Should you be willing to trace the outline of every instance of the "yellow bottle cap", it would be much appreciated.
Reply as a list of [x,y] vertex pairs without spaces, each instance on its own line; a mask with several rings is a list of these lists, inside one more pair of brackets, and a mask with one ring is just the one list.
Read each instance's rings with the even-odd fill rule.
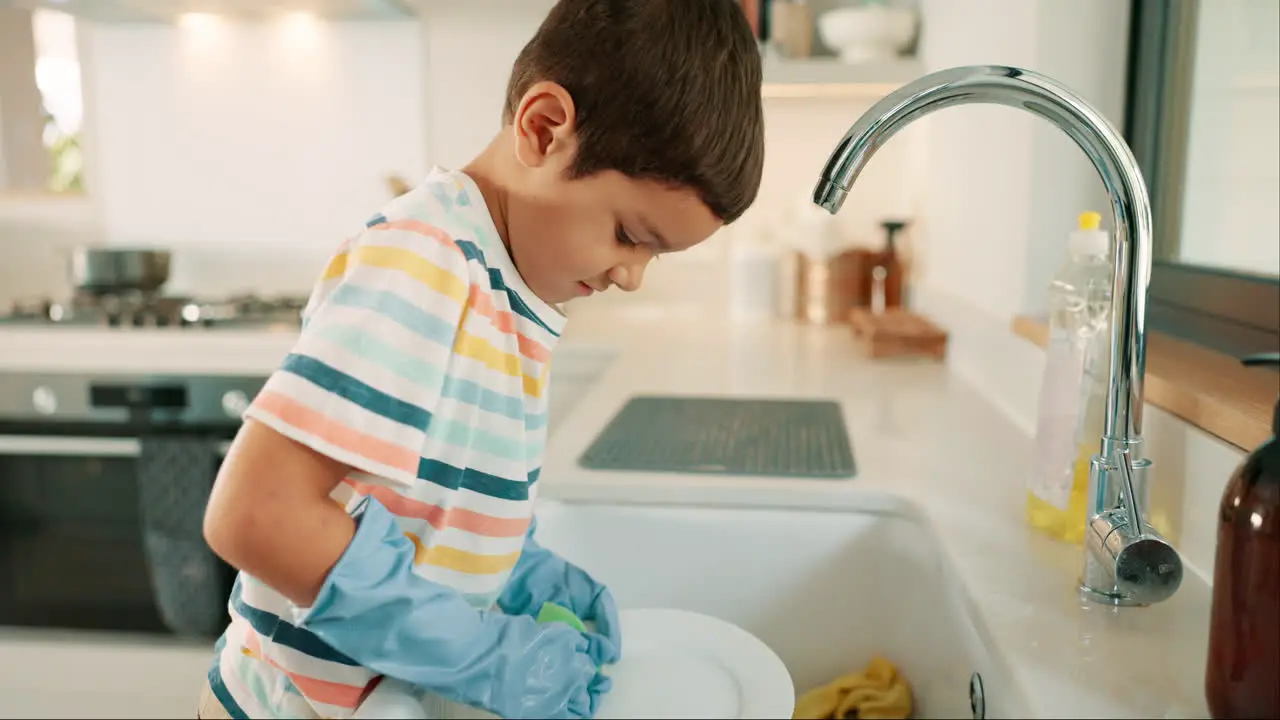
[[1099,213],[1092,211],[1085,211],[1078,216],[1079,230],[1089,231],[1096,230],[1100,227],[1101,217]]

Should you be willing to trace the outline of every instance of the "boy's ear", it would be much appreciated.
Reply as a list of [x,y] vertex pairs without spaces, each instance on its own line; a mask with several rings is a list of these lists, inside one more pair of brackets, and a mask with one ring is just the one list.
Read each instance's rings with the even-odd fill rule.
[[575,131],[576,112],[572,98],[561,85],[548,81],[542,81],[532,85],[522,98],[513,116],[512,125],[517,159],[526,167],[540,167],[550,162],[560,162],[567,166],[576,148]]

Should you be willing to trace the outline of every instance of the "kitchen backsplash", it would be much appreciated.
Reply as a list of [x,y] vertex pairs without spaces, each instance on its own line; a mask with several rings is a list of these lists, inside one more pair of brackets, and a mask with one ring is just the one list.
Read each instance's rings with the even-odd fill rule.
[[143,241],[179,246],[196,243],[332,244],[364,220],[385,194],[387,174],[419,175],[424,168],[423,78],[419,24],[412,21],[318,23],[293,28],[251,23],[187,27],[139,25],[88,25],[85,30],[88,59],[85,64],[86,121],[96,141],[97,188],[108,241],[125,244]]
[[0,312],[7,310],[8,303],[18,297],[40,295],[64,296],[71,291],[67,268],[70,249],[79,244],[96,244],[102,241],[100,216],[96,204],[84,199],[44,195],[9,197],[0,195]]
[[[393,172],[413,180],[434,163],[454,165],[465,161],[495,129],[509,58],[444,61],[442,47],[457,56],[486,28],[472,14],[455,12],[430,17],[428,22],[327,23],[281,35],[281,29],[250,25],[192,28],[149,26],[87,25],[83,29],[86,126],[90,139],[95,214],[59,218],[59,227],[15,223],[0,203],[0,267],[17,269],[17,259],[4,247],[19,244],[27,258],[79,221],[100,222],[76,233],[117,245],[160,244],[176,249],[171,291],[177,292],[305,292],[329,251],[390,197],[386,177]],[[743,232],[771,224],[808,194],[830,150],[850,124],[875,98],[768,99],[766,168],[758,206],[740,223]],[[837,220],[859,243],[877,242],[879,219],[913,213],[913,132],[908,130],[876,157]],[[27,262],[22,285],[0,282],[0,301],[20,293],[55,292],[64,287],[62,268]],[[525,34],[531,34],[539,16],[531,12],[502,26],[503,52],[514,57]],[[464,133],[437,110],[454,98],[472,125],[492,130]],[[472,90],[465,98],[457,93],[470,73],[471,84],[489,88],[490,101]]]
[[[723,235],[715,237],[700,251],[698,260],[721,260],[732,236],[761,232],[786,234],[785,213],[807,199],[829,153],[852,119],[866,109],[869,101],[845,98],[817,100],[777,99],[766,101],[766,165],[759,200],[750,213]],[[174,241],[177,264],[171,286],[176,291],[223,292],[230,288],[256,286],[267,292],[306,289],[328,253],[353,221],[361,220],[389,198],[385,191],[354,210],[347,223],[324,232],[316,228],[314,235],[283,242],[256,241],[241,234],[217,241],[187,239]],[[880,241],[879,221],[886,216],[912,216],[915,199],[912,193],[910,179],[919,166],[910,130],[882,151],[850,194],[849,202],[836,220],[852,243],[872,244]],[[687,285],[673,282],[668,288],[675,293]],[[667,258],[662,264],[671,265],[681,261]]]

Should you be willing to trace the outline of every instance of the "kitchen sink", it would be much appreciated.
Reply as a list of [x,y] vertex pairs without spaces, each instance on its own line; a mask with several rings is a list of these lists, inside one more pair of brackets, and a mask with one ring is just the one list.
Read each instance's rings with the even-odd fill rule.
[[971,684],[981,688],[978,700],[988,718],[1030,717],[1028,708],[991,645],[929,527],[916,519],[895,515],[854,512],[598,504],[542,500],[538,506],[538,541],[584,568],[610,587],[621,608],[676,608],[709,614],[739,625],[769,645],[789,668],[798,695],[848,672],[861,672],[875,654],[895,663],[912,685],[916,718],[971,718]]

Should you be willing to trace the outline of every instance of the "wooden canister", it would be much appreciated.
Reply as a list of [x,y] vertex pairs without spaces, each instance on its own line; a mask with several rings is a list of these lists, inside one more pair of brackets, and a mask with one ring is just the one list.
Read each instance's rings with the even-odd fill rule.
[[868,282],[871,253],[863,249],[852,249],[823,260],[817,260],[803,253],[796,253],[796,282],[795,317],[802,322],[817,324],[835,324],[848,323],[850,309],[866,304],[869,295]]

